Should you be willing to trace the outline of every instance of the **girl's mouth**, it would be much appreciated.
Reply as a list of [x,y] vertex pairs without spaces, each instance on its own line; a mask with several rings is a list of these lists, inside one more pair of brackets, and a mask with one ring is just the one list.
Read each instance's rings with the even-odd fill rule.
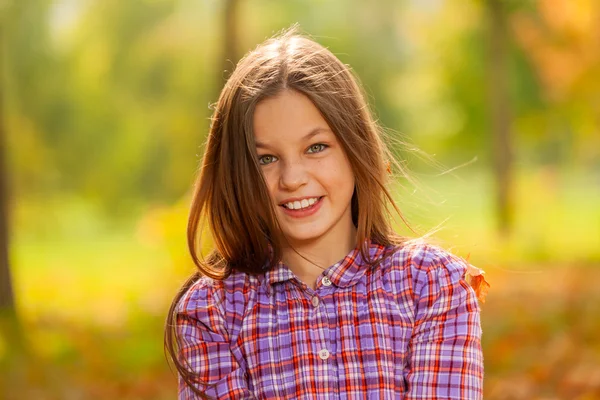
[[287,202],[288,203],[280,204],[286,214],[295,217],[303,217],[311,215],[319,209],[322,203],[323,196],[318,197],[306,198],[305,199]]

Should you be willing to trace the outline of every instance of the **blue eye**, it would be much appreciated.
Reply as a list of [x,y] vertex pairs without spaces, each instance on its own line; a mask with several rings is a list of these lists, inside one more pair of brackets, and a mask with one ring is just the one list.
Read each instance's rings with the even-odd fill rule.
[[275,156],[269,155],[261,155],[263,156],[259,156],[259,164],[262,165],[267,165],[275,161],[276,161],[277,158]]
[[327,148],[328,146],[324,144],[314,144],[309,147],[307,152],[310,153],[317,153],[321,152]]

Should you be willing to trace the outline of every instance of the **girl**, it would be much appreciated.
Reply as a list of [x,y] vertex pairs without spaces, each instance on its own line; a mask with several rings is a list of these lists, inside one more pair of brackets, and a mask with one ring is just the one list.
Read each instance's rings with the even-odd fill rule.
[[[468,263],[439,248],[397,236],[391,229],[387,209],[396,207],[386,187],[388,154],[360,89],[350,70],[325,48],[292,30],[265,42],[240,61],[221,93],[213,117],[200,173],[196,184],[188,225],[188,245],[199,271],[187,281],[170,308],[165,343],[180,376],[179,398],[288,399],[435,399],[479,399],[482,394],[483,372],[478,305],[474,291],[464,280]],[[216,248],[206,260],[200,260],[198,239],[204,225],[208,226]]]

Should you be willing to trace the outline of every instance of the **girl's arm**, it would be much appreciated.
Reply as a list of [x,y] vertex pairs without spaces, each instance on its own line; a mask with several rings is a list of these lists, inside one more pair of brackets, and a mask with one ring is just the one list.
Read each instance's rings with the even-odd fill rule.
[[479,308],[474,291],[465,280],[466,263],[461,259],[441,251],[427,260],[427,255],[421,265],[416,266],[414,280],[414,288],[416,299],[415,325],[409,348],[409,360],[406,373],[407,391],[406,399],[482,399],[483,365]]
[[[177,316],[177,337],[179,348],[179,359],[189,370],[193,371],[195,380],[194,388],[198,389],[211,399],[255,399],[254,395],[248,390],[245,370],[241,367],[230,346],[230,340],[223,311],[212,301],[211,288],[206,286],[194,289],[191,295],[185,295],[180,304],[180,310]],[[179,400],[202,399],[179,375]]]

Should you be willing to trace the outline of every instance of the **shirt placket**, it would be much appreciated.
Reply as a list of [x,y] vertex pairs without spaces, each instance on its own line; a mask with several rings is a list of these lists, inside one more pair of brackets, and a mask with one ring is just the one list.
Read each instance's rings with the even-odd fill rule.
[[321,279],[315,291],[311,291],[311,302],[313,310],[312,315],[316,324],[319,328],[311,331],[312,338],[317,347],[312,350],[317,353],[317,357],[321,364],[320,369],[323,374],[321,381],[323,383],[322,392],[317,394],[317,398],[330,399],[334,396],[337,398],[339,389],[337,379],[336,342],[335,329],[332,329],[331,318],[335,319],[332,295],[334,288],[331,281],[328,277],[324,276]]

